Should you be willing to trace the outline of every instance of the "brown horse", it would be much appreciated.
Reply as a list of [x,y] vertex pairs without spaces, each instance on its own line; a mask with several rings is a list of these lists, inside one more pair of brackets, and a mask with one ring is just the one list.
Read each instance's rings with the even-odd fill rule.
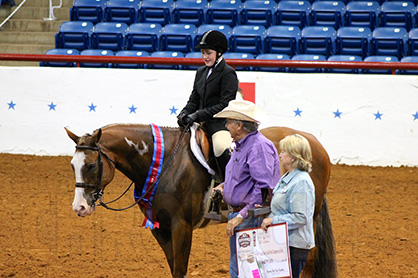
[[[160,175],[158,184],[152,204],[154,214],[159,223],[159,228],[153,229],[152,233],[165,253],[173,277],[186,277],[193,230],[202,219],[204,212],[204,200],[208,193],[211,177],[206,170],[197,160],[192,153],[189,145],[190,133],[186,133],[184,139],[177,145],[182,133],[180,128],[161,128],[164,139],[164,155],[172,160],[164,173]],[[72,209],[80,216],[90,215],[95,210],[95,203],[101,196],[107,184],[111,183],[116,168],[135,183],[135,189],[141,192],[148,174],[153,155],[154,139],[150,125],[127,125],[109,125],[94,131],[92,135],[87,134],[80,137],[66,129],[68,135],[76,144],[76,151],[71,162],[76,178],[76,191]],[[325,150],[315,137],[310,134],[282,127],[273,127],[260,131],[274,142],[277,148],[279,141],[287,135],[297,133],[305,136],[310,142],[313,152],[313,171],[311,175],[316,188],[316,203],[314,219],[316,224],[316,248],[312,251],[305,267],[303,277],[336,277],[336,266],[334,244],[330,219],[324,196],[330,175],[330,163],[329,158]],[[177,146],[175,155],[170,157]],[[145,208],[141,206],[141,210],[145,213]]]

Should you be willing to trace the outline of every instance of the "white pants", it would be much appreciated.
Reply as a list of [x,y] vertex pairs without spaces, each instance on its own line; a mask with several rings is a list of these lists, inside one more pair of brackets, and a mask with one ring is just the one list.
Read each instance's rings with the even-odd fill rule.
[[214,152],[215,157],[218,157],[222,155],[224,151],[230,147],[232,142],[232,138],[228,130],[220,130],[212,135],[213,152]]

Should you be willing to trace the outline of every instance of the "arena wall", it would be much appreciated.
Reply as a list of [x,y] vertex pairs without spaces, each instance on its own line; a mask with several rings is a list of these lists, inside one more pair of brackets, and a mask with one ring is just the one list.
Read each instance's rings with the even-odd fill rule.
[[[0,152],[43,155],[73,155],[75,144],[65,135],[64,126],[79,135],[93,132],[96,128],[113,123],[154,123],[165,126],[176,126],[176,116],[185,104],[192,89],[195,71],[64,68],[20,67],[0,67]],[[238,72],[239,81],[248,85],[244,91],[246,98],[255,98],[255,103],[267,112],[268,120],[260,127],[275,126],[285,126],[313,133],[323,143],[329,154],[332,162],[353,165],[388,166],[418,166],[418,81],[417,76],[302,74],[253,72]]]

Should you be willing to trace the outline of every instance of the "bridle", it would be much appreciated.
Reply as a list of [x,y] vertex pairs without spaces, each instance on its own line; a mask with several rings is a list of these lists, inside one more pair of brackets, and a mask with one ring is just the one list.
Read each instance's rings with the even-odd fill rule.
[[126,190],[117,198],[111,201],[105,203],[101,200],[104,193],[103,189],[101,188],[101,184],[103,172],[103,164],[102,155],[111,162],[113,167],[116,168],[116,163],[105,153],[101,149],[99,145],[91,146],[77,145],[75,149],[98,151],[98,162],[99,166],[97,178],[97,184],[81,183],[76,183],[75,186],[77,188],[93,188],[96,190],[92,193],[93,201],[93,205],[95,205],[96,201],[100,201],[96,206],[102,206],[109,210],[118,211],[122,211],[130,208],[136,205],[142,201],[147,194],[148,194],[163,175],[168,166],[172,161],[174,157],[177,152],[181,142],[186,132],[188,131],[191,124],[187,124],[182,132],[176,145],[173,151],[165,164],[164,164],[160,173],[153,183],[151,184],[145,193],[132,204],[124,208],[112,208],[107,205],[116,201],[126,194],[134,182],[132,181]]

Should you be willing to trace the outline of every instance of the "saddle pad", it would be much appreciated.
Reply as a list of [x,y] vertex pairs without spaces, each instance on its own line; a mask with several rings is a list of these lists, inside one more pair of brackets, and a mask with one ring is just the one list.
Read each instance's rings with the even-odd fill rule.
[[201,164],[203,166],[207,169],[208,173],[212,175],[212,176],[215,175],[215,171],[212,169],[211,168],[204,157],[204,156],[196,141],[196,129],[198,126],[195,122],[190,128],[191,132],[190,145],[192,152],[196,158]]

